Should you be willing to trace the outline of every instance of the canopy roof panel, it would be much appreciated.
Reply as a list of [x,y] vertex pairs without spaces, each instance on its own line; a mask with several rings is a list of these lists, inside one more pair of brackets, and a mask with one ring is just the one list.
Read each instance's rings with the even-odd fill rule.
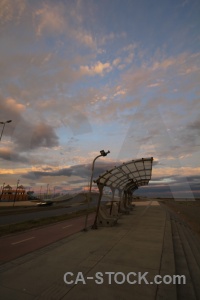
[[143,158],[126,162],[119,166],[116,166],[112,169],[107,171],[101,175],[100,175],[98,179],[93,181],[99,185],[108,186],[108,187],[129,192],[133,192],[136,189],[141,186],[148,185],[149,182],[151,178],[152,170],[153,157],[149,158]]

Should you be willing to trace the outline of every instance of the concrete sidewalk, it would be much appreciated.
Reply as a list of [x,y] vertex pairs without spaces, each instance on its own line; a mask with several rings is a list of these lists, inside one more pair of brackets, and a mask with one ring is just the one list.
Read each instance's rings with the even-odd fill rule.
[[[164,275],[171,275],[175,274],[175,268],[173,247],[171,229],[171,224],[166,211],[155,201],[147,201],[143,203],[136,202],[136,206],[130,215],[122,216],[118,222],[117,226],[106,228],[101,228],[78,233],[46,247],[31,253],[0,266],[0,298],[6,300],[13,300],[18,299],[22,300],[41,299],[55,300],[60,299],[125,299],[171,299],[169,300],[177,299],[176,292],[176,285],[157,285],[153,283],[147,284],[142,280],[141,284],[131,284],[126,281],[121,284],[116,284],[123,281],[123,274],[127,275],[129,272],[142,273],[148,272],[146,278],[149,282],[153,282],[154,276],[159,274]],[[86,284],[80,281],[76,284],[66,284],[63,279],[65,272],[72,272],[74,276],[67,276],[67,281],[75,280],[79,271],[83,273]],[[102,277],[99,283],[103,280],[102,285],[95,282],[95,273],[102,272]],[[115,272],[111,278],[111,284],[109,284],[109,275],[104,272]],[[129,277],[130,281],[136,280],[139,278],[133,274]],[[116,275],[114,281],[114,275],[118,272],[124,273]],[[87,277],[93,277],[94,279],[87,279]]]

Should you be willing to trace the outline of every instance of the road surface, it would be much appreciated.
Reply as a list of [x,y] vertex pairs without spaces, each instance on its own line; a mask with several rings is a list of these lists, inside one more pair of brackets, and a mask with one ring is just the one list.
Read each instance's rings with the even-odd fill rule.
[[[42,211],[40,207],[40,211],[30,212],[19,214],[14,215],[14,214],[0,217],[0,226],[3,225],[5,225],[19,223],[31,220],[36,220],[44,218],[46,218],[54,216],[59,216],[73,212],[78,212],[76,211],[82,210],[87,208],[87,205],[77,205],[69,207],[54,209],[50,209]],[[89,208],[97,206],[96,205],[96,203],[91,203]]]
[[[35,229],[29,230],[25,232],[5,237],[0,237],[0,264],[4,263],[19,257],[36,250],[55,242],[64,238],[80,231],[84,228],[85,224],[85,216],[81,216],[76,218],[39,228]],[[88,220],[87,225],[90,226],[92,225],[94,221],[95,213],[93,213],[88,216]]]

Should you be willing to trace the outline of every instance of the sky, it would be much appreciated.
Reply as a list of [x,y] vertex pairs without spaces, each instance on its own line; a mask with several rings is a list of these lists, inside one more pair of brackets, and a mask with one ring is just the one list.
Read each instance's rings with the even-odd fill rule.
[[[152,178],[148,186],[140,188],[137,193],[157,197],[191,198],[200,197],[200,59],[200,2],[196,0],[171,0],[167,1],[149,0],[100,0],[45,0],[0,0],[0,123],[11,119],[12,123],[6,123],[0,143],[0,186],[9,184],[15,188],[18,180],[24,187],[36,191],[45,191],[48,184],[51,192],[72,193],[87,190],[89,185],[92,161],[102,149],[111,151],[108,156],[99,158],[95,163],[94,179],[107,170],[128,161],[145,157],[154,157]],[[0,124],[0,133],[4,127]]]

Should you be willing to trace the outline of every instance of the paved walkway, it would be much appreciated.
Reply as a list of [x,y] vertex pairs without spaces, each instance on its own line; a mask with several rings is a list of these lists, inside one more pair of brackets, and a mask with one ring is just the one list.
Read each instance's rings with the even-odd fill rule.
[[[41,249],[26,255],[0,266],[0,298],[4,300],[13,300],[17,299],[24,300],[39,299],[43,300],[74,299],[104,299],[122,299],[126,300],[133,299],[157,299],[177,299],[177,292],[176,285],[157,285],[153,283],[154,276],[159,274],[164,275],[171,275],[175,274],[175,266],[173,244],[171,228],[171,221],[167,212],[156,201],[142,203],[136,203],[136,206],[130,215],[121,216],[117,226],[95,230],[90,230],[86,232],[80,232]],[[140,284],[131,284],[126,281],[122,283],[125,275],[129,274],[131,271],[141,275],[147,272],[146,279],[151,284],[145,284],[143,279]],[[66,284],[63,279],[65,272],[71,272],[75,276],[67,275],[66,280],[76,280],[77,274],[79,274],[79,281],[75,284]],[[129,278],[130,283],[139,278],[132,273]],[[106,272],[114,272],[114,274],[106,274]],[[97,272],[101,272],[97,279]],[[109,276],[111,276],[110,281],[109,285]]]

